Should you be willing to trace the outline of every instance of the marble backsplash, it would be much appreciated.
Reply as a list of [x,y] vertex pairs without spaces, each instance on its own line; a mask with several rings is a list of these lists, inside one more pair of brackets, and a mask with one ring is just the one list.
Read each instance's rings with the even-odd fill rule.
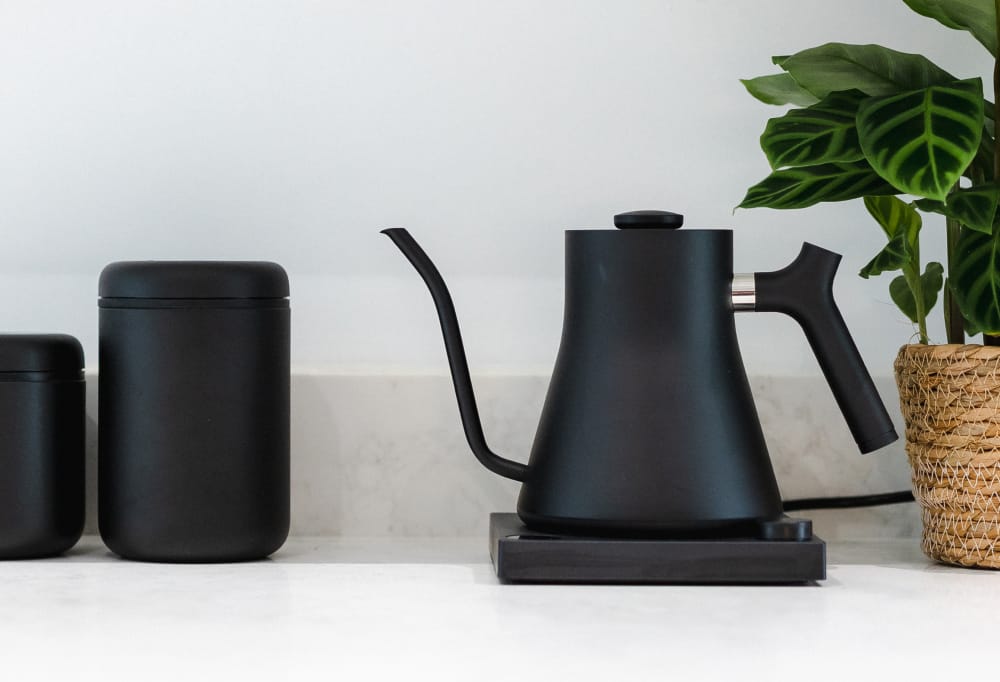
[[[518,485],[487,472],[473,457],[464,440],[449,377],[442,375],[371,375],[295,373],[292,384],[292,533],[300,535],[399,536],[484,536],[489,512],[514,510]],[[902,441],[869,455],[860,456],[823,378],[757,377],[750,380],[784,498],[873,493],[909,488],[908,469]],[[548,376],[479,376],[474,378],[487,439],[494,450],[512,459],[527,460],[548,380]],[[879,508],[829,512],[804,512],[800,514],[813,519],[817,533],[829,539],[860,539],[917,536],[920,528],[919,514],[913,503]],[[97,376],[88,376],[88,532],[96,532],[96,448]],[[876,379],[880,391],[902,434],[895,386],[891,378]]]

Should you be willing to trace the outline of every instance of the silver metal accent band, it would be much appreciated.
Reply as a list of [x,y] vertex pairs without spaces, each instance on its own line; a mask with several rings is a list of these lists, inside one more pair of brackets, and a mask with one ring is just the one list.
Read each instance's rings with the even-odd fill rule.
[[734,311],[751,311],[755,310],[756,304],[756,296],[755,273],[738,273],[733,276],[731,288],[732,302]]

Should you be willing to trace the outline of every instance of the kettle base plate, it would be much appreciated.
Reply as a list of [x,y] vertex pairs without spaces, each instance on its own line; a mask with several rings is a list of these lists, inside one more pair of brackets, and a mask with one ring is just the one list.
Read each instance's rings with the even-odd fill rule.
[[504,583],[595,584],[773,584],[812,583],[826,579],[825,542],[814,535],[773,533],[783,527],[801,529],[804,522],[787,517],[766,523],[762,533],[756,536],[670,539],[660,538],[618,538],[542,533],[528,529],[515,513],[492,513],[490,517],[490,555],[498,577]]

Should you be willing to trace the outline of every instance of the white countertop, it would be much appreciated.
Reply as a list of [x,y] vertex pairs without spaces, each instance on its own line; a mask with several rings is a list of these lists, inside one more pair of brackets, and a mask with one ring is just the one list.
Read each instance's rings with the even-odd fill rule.
[[1000,572],[955,569],[927,561],[913,539],[829,545],[828,579],[818,586],[745,587],[665,586],[531,586],[498,584],[490,566],[486,539],[294,538],[271,560],[237,565],[168,565],[125,562],[112,557],[95,537],[86,537],[68,558],[0,564],[0,671],[4,680],[157,679],[440,679],[638,680],[643,679],[871,679],[884,668],[895,679],[923,679],[935,671],[957,678],[993,679],[1000,622]]

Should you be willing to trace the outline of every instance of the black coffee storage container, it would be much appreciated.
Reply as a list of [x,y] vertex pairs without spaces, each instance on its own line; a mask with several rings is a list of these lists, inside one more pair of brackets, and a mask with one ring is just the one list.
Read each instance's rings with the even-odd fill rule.
[[80,343],[70,335],[0,335],[0,559],[19,559],[57,555],[71,548],[80,538],[84,526],[85,468],[85,387],[83,375],[84,358]]
[[100,277],[99,528],[106,545],[122,557],[139,560],[181,562],[240,561],[266,557],[283,545],[289,529],[289,437],[290,317],[287,275],[278,264],[262,262],[207,262],[151,261],[113,263],[105,268]]

